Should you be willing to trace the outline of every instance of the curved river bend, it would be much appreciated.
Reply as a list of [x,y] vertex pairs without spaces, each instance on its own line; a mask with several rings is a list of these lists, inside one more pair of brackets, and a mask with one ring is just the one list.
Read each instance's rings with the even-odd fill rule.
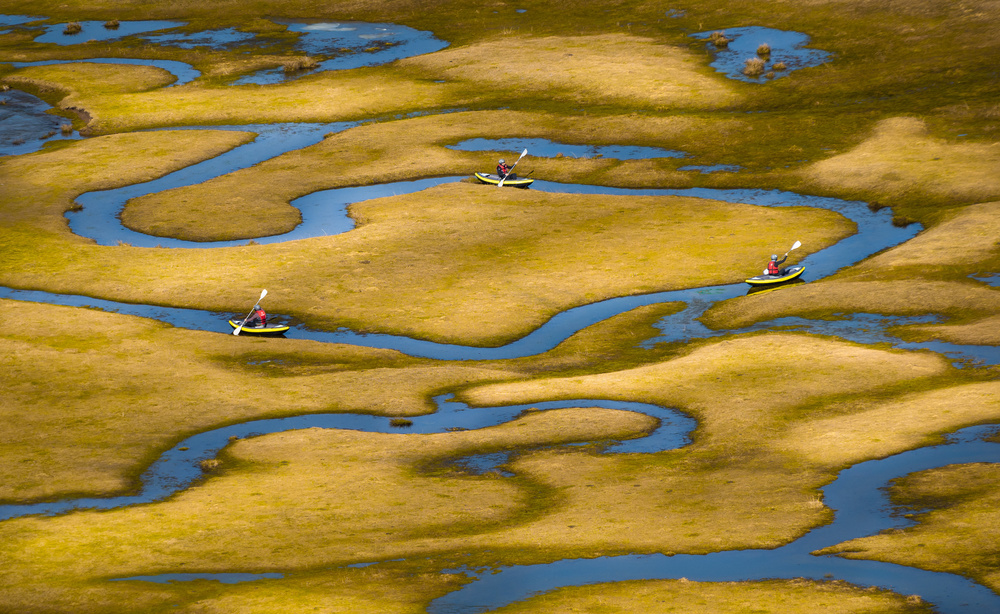
[[[638,578],[687,578],[695,580],[718,581],[789,577],[838,578],[860,585],[880,585],[903,594],[919,594],[946,613],[1000,611],[1000,596],[959,576],[882,563],[808,554],[816,549],[907,523],[886,512],[889,506],[881,489],[888,480],[911,472],[952,463],[1000,461],[1000,446],[981,441],[990,427],[974,427],[952,436],[946,445],[923,448],[851,467],[824,489],[825,503],[837,512],[835,522],[779,549],[720,552],[707,555],[643,555],[560,561],[548,565],[503,568],[477,577],[477,581],[432,603],[430,612],[481,612],[555,587]],[[362,335],[349,331],[321,332],[297,324],[289,336],[394,349],[413,355],[452,360],[502,359],[543,353],[583,328],[641,305],[683,300],[686,309],[661,321],[662,336],[654,341],[678,341],[792,325],[808,330],[822,330],[868,343],[886,340],[885,328],[900,320],[861,315],[833,324],[796,319],[779,320],[736,331],[712,331],[696,320],[712,304],[747,293],[742,283],[605,300],[561,312],[536,331],[506,346],[494,348],[465,347],[385,335]],[[261,135],[252,143],[152,182],[80,196],[83,212],[70,215],[72,231],[105,244],[161,245],[181,248],[239,244],[243,241],[210,244],[181,242],[143,235],[122,228],[116,217],[127,199],[206,180],[317,142],[328,132],[346,129],[352,123],[222,127],[226,129],[256,131]],[[143,489],[137,496],[106,499],[80,499],[38,505],[0,506],[0,520],[30,514],[53,514],[81,508],[110,508],[157,500],[184,488],[200,476],[199,461],[215,455],[231,438],[316,426],[390,432],[389,418],[354,414],[329,414],[250,422],[195,435],[163,455],[143,474]],[[637,195],[684,195],[769,206],[810,206],[835,210],[858,224],[858,233],[804,260],[810,280],[822,277],[913,237],[919,229],[892,227],[889,209],[873,213],[862,203],[764,190],[634,190],[535,182],[533,188],[555,192]],[[459,178],[450,177],[320,192],[295,201],[303,213],[303,224],[287,235],[258,239],[259,244],[349,231],[353,226],[345,211],[350,202],[422,189]],[[82,305],[158,319],[187,329],[222,330],[223,315],[204,311],[126,304],[82,297],[0,288],[0,297],[67,305]],[[651,436],[610,446],[607,452],[651,452],[683,446],[694,423],[689,417],[673,410],[640,404],[587,399],[530,405],[540,409],[574,406],[599,406],[648,413],[662,424]],[[415,418],[411,433],[439,432],[455,427],[480,428],[512,420],[529,406],[510,406],[466,413],[464,404],[439,396],[437,413]],[[942,351],[955,359],[1000,363],[1000,348],[941,344],[902,344],[898,346]],[[240,578],[247,581],[281,574],[260,574]],[[189,579],[170,575],[147,580]]]

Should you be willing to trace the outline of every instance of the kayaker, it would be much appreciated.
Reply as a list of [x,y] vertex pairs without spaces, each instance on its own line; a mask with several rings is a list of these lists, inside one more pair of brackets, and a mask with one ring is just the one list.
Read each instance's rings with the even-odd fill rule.
[[258,328],[262,328],[266,327],[266,314],[259,304],[255,305],[253,314],[246,320],[245,325],[253,325]]
[[510,168],[506,164],[504,159],[499,159],[498,163],[496,168],[498,177],[503,178],[510,173]]
[[772,254],[769,262],[767,266],[767,274],[770,275],[781,276],[781,270],[780,265],[787,260],[787,254],[779,260],[777,254]]

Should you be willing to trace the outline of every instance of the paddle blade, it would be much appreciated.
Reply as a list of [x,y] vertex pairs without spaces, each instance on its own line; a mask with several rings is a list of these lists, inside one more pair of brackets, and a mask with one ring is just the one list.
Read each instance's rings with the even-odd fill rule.
[[258,301],[264,298],[267,294],[267,290],[265,288],[262,292]]
[[790,249],[789,251],[796,249],[801,246],[801,242],[797,240]]
[[243,324],[241,324],[235,329],[234,330],[233,335],[238,336],[240,333],[243,327]]

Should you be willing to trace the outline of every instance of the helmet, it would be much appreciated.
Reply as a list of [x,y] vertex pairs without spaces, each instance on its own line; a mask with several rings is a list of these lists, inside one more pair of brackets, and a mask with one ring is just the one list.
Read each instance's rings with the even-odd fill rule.
[[254,310],[260,310],[261,308],[259,304],[257,304],[256,306],[255,304]]
[[778,256],[776,254],[772,254],[771,256],[771,260],[777,260]]
[[500,164],[504,164],[505,162],[505,160],[504,159],[500,159],[499,162]]

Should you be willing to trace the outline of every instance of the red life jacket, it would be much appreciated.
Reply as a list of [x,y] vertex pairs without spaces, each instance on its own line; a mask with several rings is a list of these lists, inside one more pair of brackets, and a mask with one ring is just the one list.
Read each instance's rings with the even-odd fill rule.
[[262,309],[260,309],[255,312],[260,321],[261,328],[266,326],[266,312]]
[[769,275],[780,275],[781,271],[776,262],[772,260],[767,264],[767,270]]

